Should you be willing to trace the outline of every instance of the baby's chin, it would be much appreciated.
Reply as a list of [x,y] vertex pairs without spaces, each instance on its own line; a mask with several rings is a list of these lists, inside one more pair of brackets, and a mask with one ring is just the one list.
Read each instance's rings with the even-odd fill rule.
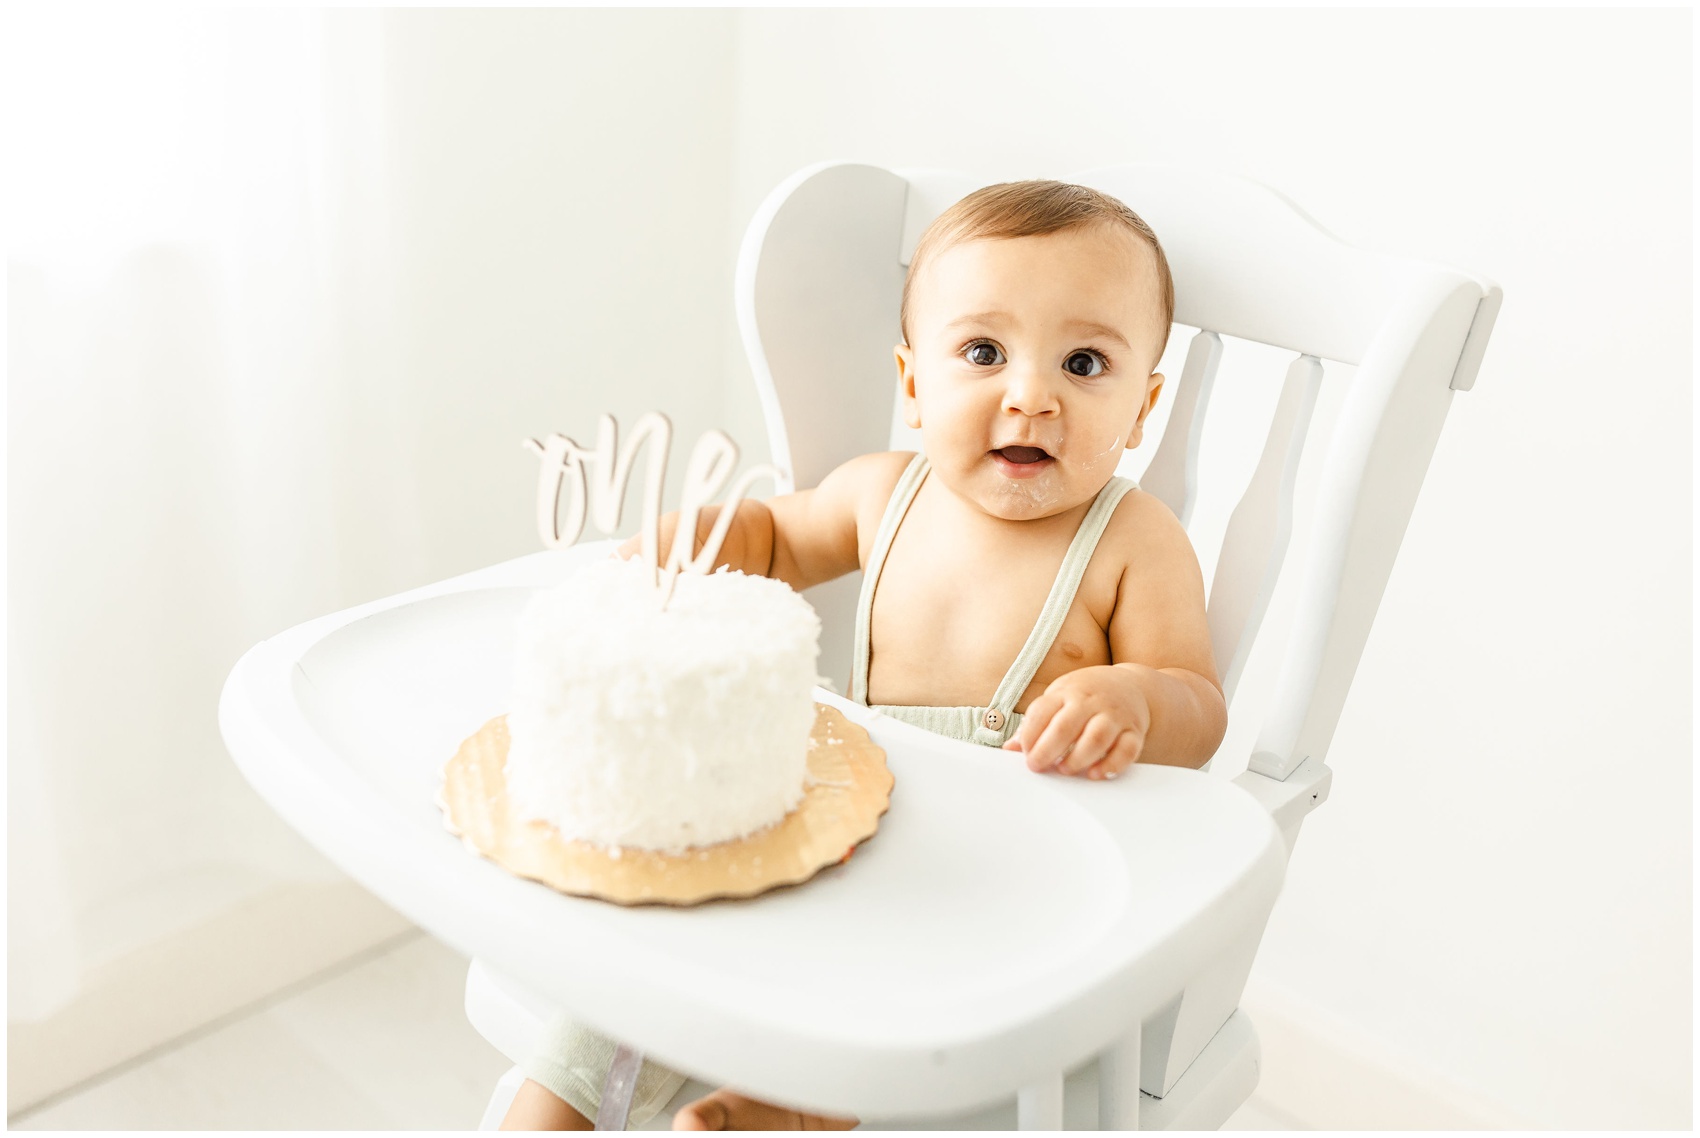
[[1053,471],[1039,477],[1019,480],[995,476],[982,480],[972,498],[981,509],[991,516],[1010,521],[1033,521],[1066,512],[1090,497],[1071,492],[1065,481]]

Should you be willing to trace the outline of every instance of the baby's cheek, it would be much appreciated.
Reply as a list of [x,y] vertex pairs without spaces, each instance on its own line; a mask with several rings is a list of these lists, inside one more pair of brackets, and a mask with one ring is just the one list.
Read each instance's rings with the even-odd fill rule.
[[1082,449],[1086,455],[1083,465],[1095,469],[1105,467],[1112,469],[1118,464],[1123,453],[1126,435],[1122,433],[1096,432],[1092,437],[1084,441]]

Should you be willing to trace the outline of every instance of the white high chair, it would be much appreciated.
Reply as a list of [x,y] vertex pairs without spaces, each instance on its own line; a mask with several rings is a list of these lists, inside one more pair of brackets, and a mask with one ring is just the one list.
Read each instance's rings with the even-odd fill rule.
[[[1279,683],[1238,787],[1206,772],[1137,766],[1113,785],[1029,774],[1018,757],[932,736],[820,691],[885,747],[897,782],[882,830],[850,860],[799,889],[692,910],[628,909],[560,896],[466,855],[442,830],[432,799],[437,771],[459,741],[505,705],[513,621],[532,588],[560,580],[607,543],[533,555],[306,624],[254,647],[233,670],[221,702],[221,727],[238,765],[285,818],[372,891],[471,957],[467,1011],[476,1028],[516,1063],[557,1006],[676,1067],[777,1100],[885,1124],[937,1127],[1217,1128],[1253,1091],[1260,1060],[1256,1036],[1237,1004],[1302,819],[1329,791],[1325,754],[1452,396],[1472,385],[1501,299],[1497,285],[1467,273],[1346,247],[1275,192],[1244,179],[1152,166],[1117,166],[1068,177],[1121,197],[1159,233],[1175,274],[1176,322],[1196,329],[1159,447],[1141,483],[1188,521],[1195,496],[1202,426],[1225,335],[1294,351],[1262,455],[1225,533],[1209,598],[1215,654],[1230,701],[1274,588],[1291,528],[1293,482],[1326,358],[1358,367],[1332,432]],[[799,171],[768,196],[746,234],[737,274],[737,307],[784,490],[813,484],[842,461],[867,451],[918,445],[897,419],[891,355],[905,265],[924,226],[978,182],[958,175],[829,162]],[[856,578],[810,590],[824,623],[822,668],[848,666]],[[516,1068],[497,1087],[483,1125],[498,1122],[521,1078]],[[651,1125],[708,1085],[692,1082]]]

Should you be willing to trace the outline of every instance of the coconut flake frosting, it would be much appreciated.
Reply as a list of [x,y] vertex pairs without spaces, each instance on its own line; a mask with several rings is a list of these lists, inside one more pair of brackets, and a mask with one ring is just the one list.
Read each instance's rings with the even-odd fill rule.
[[821,624],[810,604],[783,582],[736,572],[682,573],[664,611],[643,562],[612,559],[591,564],[563,583],[532,598],[519,625],[506,778],[511,800],[523,816],[545,820],[570,840],[672,852],[742,837],[778,822],[800,802],[805,787]]

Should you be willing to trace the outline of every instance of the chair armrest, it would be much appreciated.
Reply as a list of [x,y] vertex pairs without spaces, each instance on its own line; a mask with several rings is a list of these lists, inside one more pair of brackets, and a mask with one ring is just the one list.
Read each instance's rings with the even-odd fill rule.
[[1327,800],[1332,780],[1332,770],[1323,762],[1314,758],[1307,758],[1282,780],[1248,769],[1232,780],[1268,810],[1283,835],[1290,856],[1301,824],[1308,813]]

